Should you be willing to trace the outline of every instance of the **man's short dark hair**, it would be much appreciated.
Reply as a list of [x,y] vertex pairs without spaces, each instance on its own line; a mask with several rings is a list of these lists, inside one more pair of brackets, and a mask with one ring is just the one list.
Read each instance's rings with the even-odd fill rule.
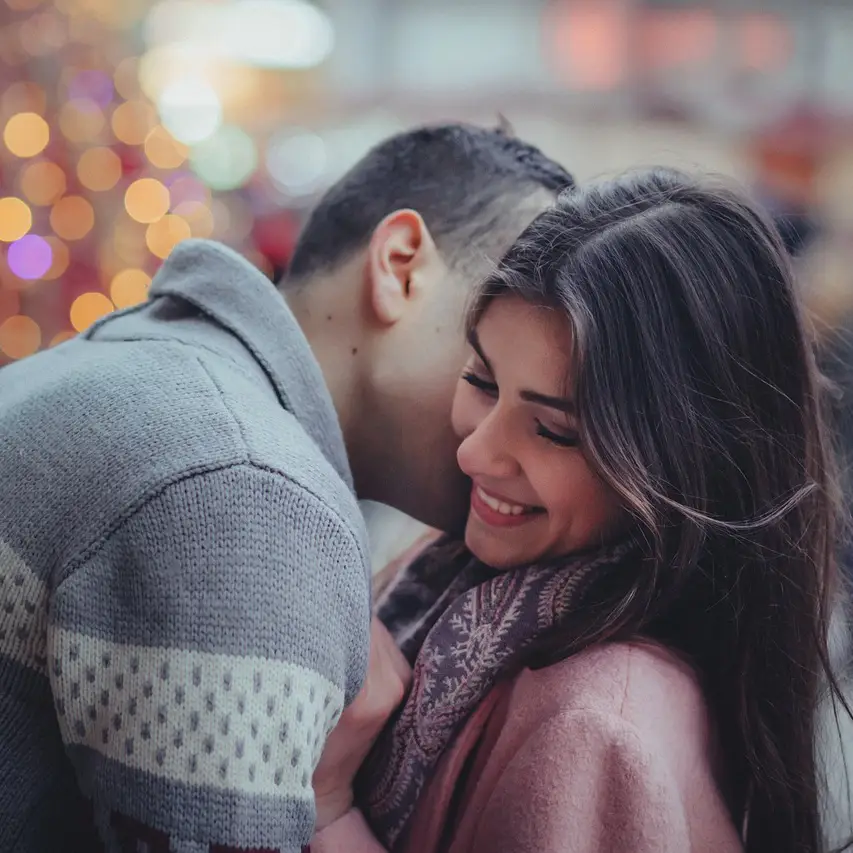
[[507,246],[536,214],[532,202],[554,196],[575,183],[569,173],[535,147],[515,137],[504,127],[489,129],[462,124],[423,127],[393,136],[375,147],[324,194],[310,216],[295,247],[287,276],[292,281],[300,281],[319,271],[333,268],[367,244],[372,233],[384,217],[396,210],[411,208],[422,216],[445,260],[452,266],[464,266]]

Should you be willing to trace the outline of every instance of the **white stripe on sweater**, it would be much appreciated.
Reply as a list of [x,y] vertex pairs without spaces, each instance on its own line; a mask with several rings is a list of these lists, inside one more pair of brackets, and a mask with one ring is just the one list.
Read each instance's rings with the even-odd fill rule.
[[289,662],[182,650],[121,645],[56,628],[50,632],[51,677],[64,742],[83,745],[124,765],[175,781],[249,794],[312,799],[311,779],[326,739],[343,709],[343,692],[317,673]]
[[0,654],[42,675],[46,674],[46,639],[48,587],[30,569],[17,553],[4,541],[0,539]]

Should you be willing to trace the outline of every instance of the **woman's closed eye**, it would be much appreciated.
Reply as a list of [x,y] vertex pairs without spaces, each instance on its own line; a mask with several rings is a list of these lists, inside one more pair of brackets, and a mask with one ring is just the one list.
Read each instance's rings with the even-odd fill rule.
[[[579,443],[579,436],[574,432],[566,434],[560,433],[546,427],[537,417],[535,421],[537,435],[557,446],[568,448],[577,447]],[[472,371],[467,371],[462,374],[462,379],[477,390],[492,398],[497,398],[499,393],[498,386],[493,380],[487,379]]]
[[467,371],[462,374],[462,379],[476,389],[492,397],[498,397],[498,387],[496,383],[492,381],[482,377],[471,371]]
[[576,433],[564,434],[555,432],[544,426],[540,420],[536,419],[537,433],[540,436],[560,447],[570,448],[579,446],[580,438]]

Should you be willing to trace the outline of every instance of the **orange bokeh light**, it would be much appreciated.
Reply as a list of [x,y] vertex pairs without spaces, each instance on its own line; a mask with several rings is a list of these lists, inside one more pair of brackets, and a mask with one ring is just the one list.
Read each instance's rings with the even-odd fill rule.
[[124,102],[114,111],[111,122],[113,131],[117,139],[129,145],[143,145],[149,133],[157,123],[155,110],[148,102],[138,100]]
[[82,154],[77,166],[77,174],[82,184],[88,189],[97,192],[110,190],[118,183],[122,175],[122,165],[119,156],[109,148],[103,147],[89,149]]
[[84,198],[80,196],[66,196],[58,201],[53,208],[50,215],[51,226],[56,234],[62,239],[71,241],[83,239],[93,228],[95,221],[95,215],[91,204]]
[[164,127],[158,125],[148,135],[144,144],[145,154],[151,164],[160,169],[171,170],[180,167],[187,159],[189,152],[188,147],[174,139]]
[[168,212],[170,204],[170,195],[168,189],[160,182],[152,178],[144,178],[134,182],[128,189],[125,196],[125,207],[129,215],[138,222],[148,224],[157,222]]
[[28,233],[32,226],[32,213],[29,207],[21,199],[14,197],[0,198],[0,241],[7,242],[14,242]]
[[149,226],[146,233],[146,243],[151,253],[162,259],[167,258],[175,246],[184,240],[189,239],[192,235],[189,224],[182,218],[173,214],[165,216]]
[[48,144],[50,139],[50,130],[46,121],[36,113],[30,112],[23,112],[11,117],[4,128],[3,138],[8,149],[16,156],[23,158],[35,157],[42,152]]
[[63,330],[56,334],[49,342],[49,347],[53,347],[72,339],[78,334],[71,330]]
[[21,188],[23,193],[32,204],[39,206],[46,206],[54,204],[65,192],[67,184],[66,176],[62,169],[54,163],[47,161],[38,161],[27,166],[21,177]]
[[52,261],[51,266],[42,278],[46,280],[55,280],[61,277],[66,271],[70,263],[70,253],[66,244],[56,237],[50,236],[45,238],[51,249],[52,255]]
[[126,308],[146,301],[151,280],[150,276],[140,269],[127,269],[118,273],[113,279],[110,286],[110,297],[117,308]]
[[41,330],[36,321],[26,315],[16,314],[6,319],[0,326],[0,350],[8,357],[12,359],[20,359],[31,355],[37,351],[41,344]]
[[63,105],[59,114],[59,125],[63,134],[69,141],[77,143],[89,142],[98,138],[105,126],[106,122],[102,111],[96,102],[85,99],[70,101]]
[[99,292],[87,292],[77,297],[71,306],[70,315],[71,324],[77,332],[83,332],[102,317],[114,311],[114,305],[106,295]]

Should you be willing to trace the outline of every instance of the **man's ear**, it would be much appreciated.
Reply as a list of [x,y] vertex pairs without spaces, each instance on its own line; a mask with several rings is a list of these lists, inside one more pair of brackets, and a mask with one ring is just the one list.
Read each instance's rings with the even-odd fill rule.
[[407,307],[418,294],[417,282],[423,269],[435,263],[438,257],[437,249],[423,218],[415,210],[403,209],[394,212],[385,217],[373,232],[368,248],[366,273],[368,292],[368,303],[374,317],[381,325],[393,325],[402,317]]

